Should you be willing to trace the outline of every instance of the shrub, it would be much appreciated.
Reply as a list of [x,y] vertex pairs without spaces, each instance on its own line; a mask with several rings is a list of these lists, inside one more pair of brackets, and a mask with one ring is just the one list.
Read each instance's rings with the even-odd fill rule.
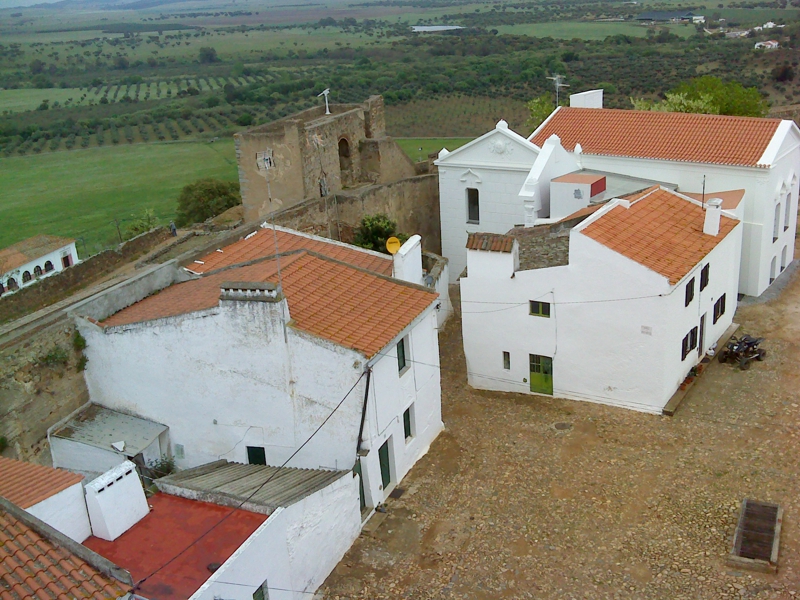
[[84,355],[81,355],[78,360],[76,364],[76,372],[83,372],[85,369],[88,362],[88,358]]
[[67,364],[69,359],[69,355],[67,351],[60,346],[54,346],[48,353],[40,357],[38,362],[44,366],[50,367],[63,366]]
[[210,178],[199,180],[184,187],[179,195],[175,224],[181,226],[204,221],[217,215],[234,206],[241,204],[241,198],[238,182],[228,182]]
[[251,114],[247,113],[243,113],[236,119],[236,123],[241,126],[248,126],[252,124],[253,118]]
[[148,463],[148,467],[155,479],[156,478],[164,477],[176,471],[175,459],[172,456],[162,455],[159,459],[153,460]]
[[8,446],[8,441],[6,437],[4,436],[0,436],[0,453],[2,453]]
[[386,244],[387,239],[393,236],[398,237],[402,242],[409,238],[407,235],[397,232],[397,224],[384,214],[376,214],[363,217],[356,231],[353,243],[358,246],[380,252],[387,253]]
[[199,51],[199,61],[202,63],[211,63],[219,61],[216,50],[212,47],[201,47]]
[[72,339],[72,344],[73,348],[76,352],[80,352],[85,349],[87,344],[86,339],[82,335],[79,330],[76,329],[73,334]]
[[138,217],[133,214],[131,222],[127,226],[123,238],[127,240],[146,232],[150,231],[158,225],[158,221],[152,209],[145,209],[142,215]]

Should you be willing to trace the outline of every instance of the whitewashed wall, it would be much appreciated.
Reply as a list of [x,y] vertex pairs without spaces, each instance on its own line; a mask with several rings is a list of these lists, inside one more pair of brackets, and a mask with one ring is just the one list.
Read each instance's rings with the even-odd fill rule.
[[54,467],[64,468],[83,475],[89,480],[93,479],[112,468],[120,464],[126,460],[126,456],[110,448],[106,450],[87,444],[73,440],[51,436],[50,441],[50,449]]
[[[442,254],[449,259],[450,282],[455,282],[466,267],[466,243],[469,232],[505,233],[516,225],[524,223],[524,210],[518,195],[539,152],[538,148],[507,128],[501,120],[496,129],[460,148],[436,160],[439,170],[440,214],[442,237]],[[467,188],[476,188],[479,192],[480,220],[479,224],[467,223]]]
[[[579,227],[570,233],[570,265],[519,272],[510,277],[513,254],[470,251],[470,254],[495,254],[496,260],[473,261],[486,268],[469,267],[469,277],[461,279],[462,325],[469,383],[475,388],[530,393],[529,353],[553,357],[553,383],[555,396],[600,402],[655,413],[661,409],[698,358],[696,351],[681,362],[681,339],[698,322],[701,314],[707,312],[706,348],[713,344],[729,325],[735,310],[739,243],[742,228],[740,224],[707,256],[712,265],[709,287],[699,294],[699,271],[686,277],[696,276],[695,302],[685,308],[683,282],[672,288],[667,279],[579,233]],[[528,300],[551,302],[551,318],[529,315]],[[716,325],[712,324],[713,304],[722,293],[727,293],[727,312]],[[503,350],[511,354],[511,369],[503,369]],[[505,268],[495,261],[506,260]]]
[[[176,461],[180,468],[194,467],[220,458],[247,463],[246,446],[264,446],[268,464],[282,464],[333,410],[364,371],[364,356],[288,326],[288,344],[284,340],[278,303],[258,302],[223,302],[221,308],[104,331],[81,319],[79,325],[87,341],[86,381],[93,401],[109,408],[116,408],[169,425],[171,443],[184,445],[184,458]],[[328,423],[291,462],[294,467],[347,469],[353,465],[364,386],[363,379]]]
[[324,489],[286,508],[276,510],[214,574],[191,598],[191,600],[213,600],[220,597],[229,600],[252,600],[254,591],[266,581],[268,585],[270,600],[303,600],[309,598],[329,575],[360,533],[358,478],[346,475]]
[[[9,278],[14,278],[19,288],[26,287],[34,283],[39,280],[63,271],[62,257],[66,255],[70,255],[72,260],[72,265],[77,264],[79,261],[76,248],[74,242],[59,249],[49,253],[16,269],[0,274],[0,281],[6,289],[6,293],[10,293],[7,289],[7,282]],[[49,272],[45,272],[45,262],[50,261],[53,265],[54,269]],[[26,271],[30,273],[32,277],[30,281],[23,283],[23,275]],[[34,275],[34,270],[37,265],[42,269],[42,275],[37,278]]]
[[[583,154],[581,159],[583,168],[605,171],[636,177],[644,177],[663,182],[677,184],[680,191],[701,192],[705,175],[707,192],[745,189],[743,231],[739,292],[758,297],[769,285],[771,259],[777,256],[779,265],[782,248],[787,247],[787,264],[793,260],[793,241],[795,236],[798,192],[798,177],[800,173],[800,147],[791,139],[787,139],[785,147],[776,152],[777,158],[772,168],[738,167],[626,158],[596,156]],[[779,239],[772,243],[772,228],[775,204],[780,201],[781,190],[784,185],[790,190],[791,216],[789,229],[785,231],[781,228]]]
[[[427,451],[431,443],[443,429],[441,414],[441,388],[436,314],[430,311],[391,345],[385,355],[373,364],[369,401],[365,426],[365,441],[361,448],[370,452],[361,459],[367,505],[374,507],[383,502],[393,488]],[[389,439],[391,484],[387,489],[383,489],[378,453],[380,446]],[[401,374],[398,370],[396,341],[407,335],[410,347],[407,354],[408,369]],[[404,432],[403,412],[412,405],[413,422],[412,427],[413,437],[406,441]]]
[[86,505],[84,497],[83,484],[79,482],[60,492],[26,509],[30,513],[63,534],[80,543],[91,535],[91,529]]

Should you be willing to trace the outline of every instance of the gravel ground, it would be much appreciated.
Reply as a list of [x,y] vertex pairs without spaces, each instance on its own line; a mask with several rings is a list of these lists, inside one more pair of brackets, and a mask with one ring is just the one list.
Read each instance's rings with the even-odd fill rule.
[[[458,318],[452,318],[441,335],[444,432],[401,484],[406,493],[387,504],[388,516],[374,534],[362,534],[319,592],[323,598],[469,598],[478,600],[505,598],[612,598],[675,599],[800,597],[800,541],[797,530],[800,484],[796,474],[800,458],[800,370],[800,277],[795,276],[775,300],[738,309],[735,319],[745,332],[767,337],[768,359],[747,371],[714,362],[698,380],[673,418],[560,399],[477,391],[467,387]],[[785,510],[778,574],[770,575],[738,571],[724,564],[743,497],[782,504]]]

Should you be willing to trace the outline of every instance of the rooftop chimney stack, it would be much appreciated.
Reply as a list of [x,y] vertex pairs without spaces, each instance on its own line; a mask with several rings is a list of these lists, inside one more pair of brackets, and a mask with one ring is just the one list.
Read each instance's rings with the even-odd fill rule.
[[703,231],[704,234],[715,236],[719,235],[722,200],[719,198],[712,198],[707,203]]

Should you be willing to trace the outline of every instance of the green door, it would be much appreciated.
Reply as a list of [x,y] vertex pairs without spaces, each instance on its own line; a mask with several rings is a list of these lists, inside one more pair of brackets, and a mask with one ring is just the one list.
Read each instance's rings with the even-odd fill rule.
[[379,459],[383,489],[386,489],[389,485],[391,481],[389,458],[389,439],[379,448]]
[[552,357],[530,354],[530,391],[538,393],[552,395],[553,391],[552,366]]
[[365,494],[364,489],[361,462],[359,458],[355,464],[353,471],[355,475],[359,476],[359,486],[360,506],[360,510],[363,512],[366,507]]

